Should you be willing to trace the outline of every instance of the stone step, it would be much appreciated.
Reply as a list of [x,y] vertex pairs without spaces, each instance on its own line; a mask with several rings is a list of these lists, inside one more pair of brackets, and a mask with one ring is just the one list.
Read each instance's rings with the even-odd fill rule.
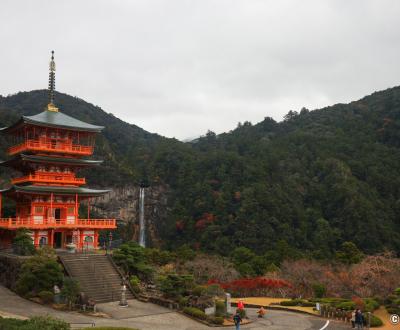
[[[121,284],[122,280],[121,276],[106,255],[65,255],[63,254],[58,256],[65,265],[70,275],[80,282],[81,290],[87,294],[87,296],[93,299],[97,302],[118,301],[121,296]],[[127,290],[126,295],[127,299],[134,299],[134,294]]]

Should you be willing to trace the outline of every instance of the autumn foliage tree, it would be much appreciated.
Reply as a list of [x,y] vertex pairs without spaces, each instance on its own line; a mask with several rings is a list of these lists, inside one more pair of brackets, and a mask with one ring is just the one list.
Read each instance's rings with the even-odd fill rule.
[[230,292],[236,296],[242,297],[247,296],[286,296],[289,291],[293,287],[291,283],[285,280],[279,279],[268,278],[260,277],[254,278],[243,278],[231,281],[232,282],[220,282],[216,280],[211,280],[206,284],[211,285],[218,284],[226,291]]

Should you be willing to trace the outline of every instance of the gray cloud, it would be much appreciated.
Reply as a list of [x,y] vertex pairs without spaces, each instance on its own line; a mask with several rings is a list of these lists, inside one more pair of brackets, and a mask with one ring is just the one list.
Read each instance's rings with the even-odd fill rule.
[[279,120],[291,109],[297,110],[304,106],[313,109],[340,102],[348,102],[380,89],[398,85],[400,70],[398,63],[400,56],[400,2],[396,0],[322,0],[288,1],[248,0],[176,0],[110,1],[102,0],[16,1],[2,0],[0,15],[0,93],[4,95],[23,90],[45,88],[47,84],[47,66],[50,49],[56,49],[57,89],[92,102],[126,121],[167,136],[181,138],[197,136],[210,129],[218,133],[233,129],[239,121],[260,121],[267,115]]

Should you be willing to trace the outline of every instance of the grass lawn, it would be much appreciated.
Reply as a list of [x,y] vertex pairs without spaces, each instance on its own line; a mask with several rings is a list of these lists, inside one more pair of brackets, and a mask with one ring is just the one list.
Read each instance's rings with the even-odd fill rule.
[[92,328],[84,328],[80,330],[92,330],[94,329],[99,330],[138,330],[133,328],[119,327],[98,327],[94,328],[90,327]]
[[267,306],[273,303],[279,304],[282,301],[288,301],[291,299],[280,298],[260,297],[248,297],[244,298],[232,298],[231,301],[236,303],[240,300],[241,300],[246,304],[250,304]]
[[[281,298],[259,297],[248,297],[244,298],[232,298],[231,301],[237,303],[241,299],[244,303],[246,308],[246,304],[258,305],[263,306],[268,306],[272,304],[278,304],[283,301],[288,301],[291,299]],[[291,306],[281,306],[286,309],[290,309],[296,311],[302,311],[318,315],[318,312],[314,311],[313,307]]]

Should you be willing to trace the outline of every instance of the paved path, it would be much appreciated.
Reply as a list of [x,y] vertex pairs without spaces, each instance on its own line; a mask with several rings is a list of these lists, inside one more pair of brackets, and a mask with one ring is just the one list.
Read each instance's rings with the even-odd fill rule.
[[[199,330],[222,329],[233,329],[233,327],[215,328],[210,328],[188,318],[180,314],[156,305],[141,302],[133,300],[129,302],[130,306],[127,308],[119,308],[116,303],[99,304],[99,310],[106,312],[112,318],[99,318],[83,315],[76,312],[67,312],[57,311],[24,299],[15,294],[2,286],[0,286],[0,315],[5,315],[10,314],[14,316],[27,317],[31,317],[37,315],[50,315],[64,320],[70,323],[94,323],[98,326],[123,326],[136,328],[142,330]],[[281,311],[268,311],[266,317],[260,320],[256,318],[256,310],[251,309],[247,309],[249,317],[256,321],[246,326],[242,326],[241,329],[262,330],[320,330],[326,321],[317,317]],[[350,328],[340,323],[331,323],[325,330],[343,330]]]

